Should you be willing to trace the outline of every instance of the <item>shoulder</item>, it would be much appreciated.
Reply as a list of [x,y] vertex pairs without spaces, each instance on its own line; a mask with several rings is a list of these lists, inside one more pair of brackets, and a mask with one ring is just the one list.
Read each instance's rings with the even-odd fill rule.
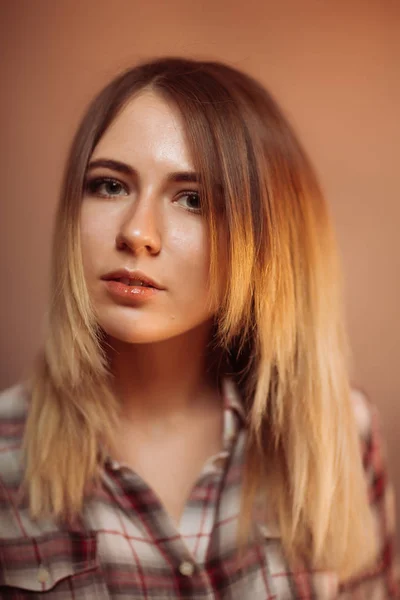
[[351,400],[355,418],[356,425],[359,437],[363,465],[368,484],[370,500],[372,504],[377,504],[382,500],[385,495],[390,496],[393,492],[391,482],[389,481],[387,463],[387,447],[383,431],[380,413],[378,408],[365,392],[359,389],[352,388],[351,393]]
[[29,395],[27,386],[23,381],[0,392],[0,453],[6,451],[9,446],[17,444],[21,440],[28,407],[28,399]]
[[[26,499],[21,492],[24,473],[24,467],[22,453],[23,434],[29,405],[30,395],[27,383],[22,382],[0,392],[0,554],[6,552],[9,546],[14,553],[12,543],[25,552],[29,538],[40,535],[45,530],[54,530],[54,525],[37,525],[30,517]],[[0,559],[0,581],[1,577],[1,557]],[[15,560],[11,555],[10,560]]]
[[377,409],[365,392],[358,388],[352,387],[350,394],[350,398],[354,414],[356,424],[360,439],[363,442],[367,441],[371,435],[377,416]]
[[[362,459],[364,469],[367,481],[370,503],[381,509],[385,508],[379,505],[384,501],[389,502],[388,497],[393,495],[393,488],[389,479],[387,461],[387,446],[383,433],[380,414],[377,407],[364,391],[352,388],[351,393],[351,399],[357,428],[359,436]],[[392,507],[388,512],[392,512]]]
[[351,388],[351,400],[360,442],[361,454],[370,506],[373,514],[378,546],[378,558],[375,568],[356,579],[343,584],[341,598],[351,598],[353,593],[363,594],[362,598],[395,598],[399,592],[398,584],[397,561],[395,542],[395,504],[393,484],[389,476],[387,461],[387,448],[381,424],[381,418],[378,408],[365,392],[359,389]]
[[14,520],[12,516],[13,506],[16,499],[23,475],[22,460],[22,440],[28,405],[28,392],[25,383],[20,383],[0,392],[0,502],[1,506],[0,515],[0,529],[3,534]]
[[0,421],[14,416],[19,417],[27,413],[29,392],[27,383],[22,381],[4,390],[0,391]]

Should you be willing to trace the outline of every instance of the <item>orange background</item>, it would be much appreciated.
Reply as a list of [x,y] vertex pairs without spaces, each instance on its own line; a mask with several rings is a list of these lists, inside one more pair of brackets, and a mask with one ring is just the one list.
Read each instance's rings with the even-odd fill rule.
[[145,58],[167,54],[224,60],[256,76],[273,92],[297,129],[316,166],[333,212],[345,268],[348,323],[355,360],[354,381],[374,399],[381,411],[389,452],[390,465],[400,507],[400,463],[395,460],[400,451],[400,372],[399,359],[400,337],[400,216],[399,185],[400,29],[400,5],[397,0],[314,0],[269,2],[265,0],[170,0],[163,3],[150,0],[19,0],[2,2],[0,9],[1,128],[0,153],[1,189],[0,252],[1,282],[0,390],[20,380],[40,344],[46,307],[52,224],[66,151],[80,116],[93,94],[119,70]]

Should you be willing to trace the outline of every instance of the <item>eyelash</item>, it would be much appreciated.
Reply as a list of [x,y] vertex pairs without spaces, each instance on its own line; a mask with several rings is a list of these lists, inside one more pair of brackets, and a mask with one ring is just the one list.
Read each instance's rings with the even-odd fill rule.
[[[103,185],[109,183],[114,183],[119,185],[125,192],[128,196],[129,191],[126,185],[116,179],[108,177],[98,177],[92,179],[86,180],[84,188],[85,192],[94,195],[104,198],[113,198],[118,197],[118,194],[103,194],[99,193],[99,188]],[[200,196],[198,192],[194,190],[188,190],[180,192],[178,199],[186,196],[191,197],[195,197],[200,200]],[[201,214],[201,208],[196,209],[188,207],[185,207],[185,210],[197,214]]]
[[115,183],[122,187],[128,195],[128,190],[125,185],[116,179],[107,177],[96,177],[98,178],[88,179],[85,184],[85,191],[91,194],[95,195],[99,195],[101,197],[112,198],[116,196],[113,194],[100,194],[98,190],[99,190],[100,186],[109,183]]

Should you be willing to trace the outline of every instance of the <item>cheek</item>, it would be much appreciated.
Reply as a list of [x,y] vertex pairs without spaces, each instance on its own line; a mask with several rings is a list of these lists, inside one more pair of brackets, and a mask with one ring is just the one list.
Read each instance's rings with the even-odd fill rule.
[[111,220],[104,217],[99,211],[94,211],[95,207],[88,204],[83,205],[81,213],[80,226],[80,236],[82,252],[82,257],[85,273],[88,275],[99,267],[101,268],[106,250],[112,240],[112,225]]
[[198,282],[199,285],[204,286],[208,279],[210,258],[209,242],[206,227],[202,223],[197,227],[192,227],[182,231],[177,231],[170,239],[171,245],[174,249],[174,253],[178,264],[178,273],[184,281]]

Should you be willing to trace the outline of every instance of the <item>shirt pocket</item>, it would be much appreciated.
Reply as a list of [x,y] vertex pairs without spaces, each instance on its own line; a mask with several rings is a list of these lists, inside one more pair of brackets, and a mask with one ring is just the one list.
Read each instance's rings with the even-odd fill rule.
[[98,568],[96,554],[96,534],[91,532],[83,534],[74,532],[58,532],[44,534],[39,537],[34,537],[0,540],[0,598],[3,590],[7,598],[12,598],[12,589],[39,593],[47,592],[56,588],[62,599],[62,589],[68,590],[68,598],[77,585],[82,589],[90,585],[91,576]]

